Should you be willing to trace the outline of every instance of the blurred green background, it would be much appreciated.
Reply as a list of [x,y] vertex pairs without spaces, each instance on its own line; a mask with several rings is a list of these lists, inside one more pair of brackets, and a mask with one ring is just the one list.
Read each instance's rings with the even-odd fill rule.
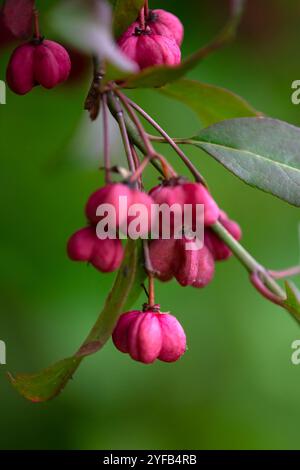
[[[157,297],[164,310],[169,310],[180,319],[187,333],[189,349],[180,362],[170,365],[158,362],[151,366],[145,366],[118,352],[110,341],[101,352],[85,360],[72,381],[58,398],[47,404],[32,404],[17,395],[5,377],[6,371],[34,372],[75,351],[95,320],[113,281],[114,275],[103,276],[84,264],[71,263],[66,257],[65,247],[69,234],[84,225],[83,206],[88,195],[102,183],[102,174],[97,170],[101,161],[95,143],[82,123],[82,106],[89,84],[89,69],[86,74],[57,89],[46,91],[38,88],[23,98],[8,92],[6,106],[0,106],[1,275],[0,338],[7,343],[7,366],[0,366],[0,449],[299,449],[300,391],[300,368],[291,364],[291,343],[300,337],[300,330],[286,312],[263,300],[252,288],[245,272],[235,259],[218,265],[215,281],[205,290],[182,289],[174,283],[157,285]],[[291,104],[291,82],[300,78],[299,55],[300,31],[299,27],[300,7],[298,0],[251,0],[236,43],[203,61],[190,76],[199,80],[229,88],[249,100],[254,107],[272,116],[300,126],[300,108]],[[299,260],[299,210],[273,197],[248,187],[198,150],[190,149],[190,155],[209,181],[215,197],[226,211],[242,225],[244,233],[243,244],[262,262],[274,270],[296,264]],[[225,0],[154,1],[149,4],[171,10],[181,17],[187,29],[183,52],[188,54],[209,39],[223,23],[226,15]],[[175,136],[192,135],[200,126],[195,115],[186,108],[152,91],[140,91],[130,93]],[[0,79],[4,79],[6,66],[13,44],[1,49]],[[114,141],[114,161],[121,162],[125,157]],[[151,169],[147,175],[149,187],[157,181]],[[37,1],[46,15],[51,2]],[[177,156],[164,147],[165,155],[175,162]],[[98,137],[99,122],[92,127]],[[145,299],[141,296],[137,308]]]

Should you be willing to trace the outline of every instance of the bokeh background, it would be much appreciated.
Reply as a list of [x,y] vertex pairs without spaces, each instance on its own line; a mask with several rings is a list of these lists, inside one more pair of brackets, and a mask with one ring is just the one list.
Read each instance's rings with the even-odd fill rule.
[[[300,338],[300,330],[288,314],[262,299],[251,286],[244,270],[235,259],[218,265],[215,281],[205,290],[181,289],[174,283],[157,286],[157,296],[164,310],[169,310],[179,318],[187,333],[189,350],[180,362],[170,365],[159,362],[151,366],[140,365],[115,350],[111,342],[99,353],[85,360],[72,381],[58,398],[47,404],[31,404],[16,394],[5,377],[6,371],[34,372],[73,352],[85,337],[103,304],[115,275],[102,276],[86,265],[70,263],[65,252],[66,241],[71,233],[84,224],[83,205],[89,194],[102,183],[100,142],[100,122],[90,126],[81,109],[89,84],[89,67],[83,57],[73,54],[75,69],[72,80],[66,85],[49,92],[38,88],[23,98],[8,92],[6,106],[0,106],[0,199],[1,203],[0,284],[0,338],[7,343],[7,366],[0,366],[0,449],[299,449],[300,401],[300,368],[291,364],[291,342]],[[189,75],[195,79],[229,88],[249,100],[253,106],[271,116],[300,125],[300,108],[291,104],[291,82],[300,78],[299,29],[300,7],[298,0],[249,0],[247,11],[236,42],[207,59]],[[244,233],[243,244],[262,262],[276,270],[299,262],[299,210],[271,196],[248,187],[199,150],[189,149],[191,157],[208,179],[216,199],[230,215],[241,223]],[[180,16],[187,27],[183,53],[188,54],[207,41],[221,26],[226,16],[226,2],[222,0],[182,1],[150,0],[151,5],[168,9]],[[195,115],[187,108],[152,91],[139,91],[130,93],[175,136],[191,135],[201,126]],[[47,15],[54,2],[39,1],[46,35],[56,38],[52,24],[47,24]],[[14,44],[1,42],[0,78],[4,80],[7,61]],[[113,156],[115,162],[122,163],[125,158],[114,133]],[[157,181],[151,169],[147,175],[149,187]],[[175,163],[176,155],[164,147],[165,154]],[[137,308],[145,299],[141,296]]]

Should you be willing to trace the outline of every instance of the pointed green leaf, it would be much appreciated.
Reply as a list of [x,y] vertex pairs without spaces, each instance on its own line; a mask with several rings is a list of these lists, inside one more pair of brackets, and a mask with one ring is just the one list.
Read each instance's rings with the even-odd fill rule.
[[143,264],[142,245],[140,242],[128,241],[126,251],[125,258],[118,274],[112,290],[107,299],[104,307],[98,319],[87,338],[74,356],[64,359],[36,374],[19,374],[15,376],[9,374],[9,379],[16,390],[24,397],[33,402],[45,402],[57,396],[64,388],[77,369],[84,357],[93,354],[101,349],[110,337],[117,321],[120,315],[129,309],[132,304],[137,300],[141,292],[141,285],[145,278],[145,272]]
[[285,284],[286,288],[287,299],[284,304],[285,308],[291,313],[298,323],[300,323],[300,293],[298,289],[295,285],[295,284],[289,281],[288,280]]
[[212,156],[226,168],[245,182],[250,185],[272,194],[296,206],[300,206],[300,129],[287,123],[269,118],[240,118],[221,122],[205,129],[201,130],[197,136],[186,141],[202,149]]
[[205,127],[209,126],[216,123],[224,120],[242,117],[252,117],[260,115],[247,101],[230,91],[216,86],[210,85],[195,81],[186,79],[181,79],[160,89],[160,92],[169,97],[177,100],[185,104],[195,112]]
[[56,396],[64,387],[81,362],[82,358],[72,357],[60,361],[44,370],[40,373],[30,375],[26,374],[19,374],[14,377],[10,374],[7,375],[15,389],[25,398],[33,402],[44,402]]

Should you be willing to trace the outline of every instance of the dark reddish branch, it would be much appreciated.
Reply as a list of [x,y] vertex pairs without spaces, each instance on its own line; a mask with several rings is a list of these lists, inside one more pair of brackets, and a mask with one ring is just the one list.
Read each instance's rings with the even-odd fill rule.
[[130,118],[134,124],[138,132],[140,137],[144,144],[146,153],[146,157],[148,157],[150,161],[157,159],[160,161],[165,177],[168,178],[170,174],[173,177],[177,176],[176,173],[172,167],[163,156],[157,153],[152,144],[141,122],[130,105],[129,99],[122,93],[117,89],[112,90],[122,103]]
[[268,300],[277,305],[283,306],[283,299],[279,297],[270,291],[265,285],[259,276],[259,273],[255,272],[250,275],[250,279],[252,284],[256,289],[259,292]]
[[149,15],[149,1],[147,0],[145,2],[144,11],[146,20],[147,19]]
[[149,287],[149,300],[148,300],[150,308],[155,306],[155,301],[154,284],[154,277],[152,273],[148,273]]
[[103,118],[103,150],[104,158],[105,176],[105,180],[106,184],[107,184],[111,183],[110,172],[110,152],[109,131],[108,111],[107,104],[107,96],[104,94],[102,97],[102,102],[103,110],[102,108]]
[[160,125],[147,113],[141,107],[131,100],[127,98],[129,105],[134,109],[147,121],[156,129],[171,146],[177,153],[183,162],[195,178],[196,181],[200,182],[206,186],[207,186],[205,180],[201,174],[185,154],[174,141]]
[[[136,150],[134,146],[134,145],[131,144],[131,148],[132,154],[134,161],[136,170],[138,167],[139,169],[140,163],[140,161]],[[142,185],[142,175],[138,175],[140,176],[137,178],[140,188]]]
[[144,31],[146,26],[145,19],[145,12],[144,7],[143,7],[140,12],[139,18],[139,22],[140,28],[143,32]]
[[34,38],[36,39],[40,39],[41,37],[40,33],[39,18],[39,12],[35,7],[33,11],[33,15],[34,33]]

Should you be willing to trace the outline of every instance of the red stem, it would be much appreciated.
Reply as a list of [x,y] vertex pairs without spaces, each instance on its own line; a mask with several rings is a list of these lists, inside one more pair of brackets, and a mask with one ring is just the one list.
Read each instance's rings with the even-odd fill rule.
[[149,156],[151,157],[156,155],[156,153],[148,137],[146,132],[143,127],[140,121],[137,117],[136,115],[131,108],[129,102],[130,104],[129,99],[118,90],[115,89],[114,91],[116,95],[117,95],[124,106],[129,115],[133,121],[144,144],[148,155]]
[[143,7],[140,12],[139,19],[140,26],[141,30],[145,31],[145,12],[144,7]]
[[282,279],[295,276],[300,274],[300,266],[296,266],[296,267],[289,268],[285,270],[281,271],[268,271],[271,276],[275,279]]
[[[140,161],[136,150],[134,146],[135,145],[131,145],[131,149],[135,165],[136,170],[136,172],[140,165]],[[142,185],[142,181],[141,174],[137,179],[141,188]]]
[[145,2],[144,10],[145,14],[146,21],[149,15],[149,1],[147,0]]
[[149,300],[148,300],[150,308],[155,306],[155,300],[154,283],[154,278],[153,274],[148,274],[149,286]]
[[36,39],[40,39],[41,35],[40,35],[39,18],[39,13],[37,9],[35,8],[33,12],[34,28],[34,36]]
[[105,176],[105,180],[106,184],[107,184],[111,183],[110,170],[110,152],[109,131],[108,115],[107,100],[107,96],[104,94],[102,97],[103,111],[102,109],[103,115],[103,137],[104,141],[103,148],[104,158]]
[[129,99],[118,90],[115,89],[114,92],[120,100],[125,108],[137,129],[138,132],[143,142],[146,149],[147,156],[150,160],[155,158],[159,159],[163,167],[164,172],[166,172],[166,168],[175,178],[176,173],[172,167],[168,164],[164,158],[156,152],[151,143],[145,130],[137,116],[131,107]]
[[[130,140],[128,135],[125,121],[124,117],[124,113],[122,108],[118,99],[114,99],[114,105],[116,109],[116,118],[119,125],[120,130],[128,162],[129,169],[133,174],[135,171],[135,164],[132,153]],[[112,96],[114,96],[113,93]]]
[[274,303],[274,304],[282,306],[283,304],[283,300],[275,294],[273,293],[268,289],[260,278],[258,273],[256,272],[255,272],[250,275],[250,279],[253,286],[268,300]]
[[164,138],[171,146],[177,153],[181,159],[193,175],[197,181],[202,183],[206,185],[205,181],[203,177],[197,169],[185,154],[178,146],[162,127],[147,113],[138,105],[134,102],[127,98],[129,104],[133,108],[151,124]]
[[141,179],[141,176],[143,172],[146,168],[150,162],[151,158],[147,157],[145,157],[143,161],[137,166],[136,165],[136,170],[129,180],[132,182],[136,182],[136,181]]

